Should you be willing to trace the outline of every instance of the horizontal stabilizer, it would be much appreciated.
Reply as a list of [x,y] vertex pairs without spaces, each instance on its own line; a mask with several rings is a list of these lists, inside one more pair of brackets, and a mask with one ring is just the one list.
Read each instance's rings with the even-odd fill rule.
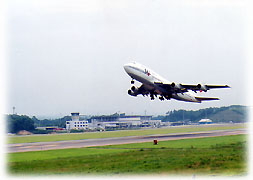
[[219,100],[219,98],[207,97],[194,97],[198,100],[201,101],[214,100]]

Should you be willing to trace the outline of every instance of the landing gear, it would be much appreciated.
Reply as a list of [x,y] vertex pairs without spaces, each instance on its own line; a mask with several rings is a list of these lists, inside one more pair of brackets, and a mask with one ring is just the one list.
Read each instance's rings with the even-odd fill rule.
[[167,95],[164,97],[168,100],[172,99],[171,98],[171,96]]
[[134,80],[132,78],[131,83],[132,84],[134,84]]
[[152,100],[154,100],[154,94],[150,94],[151,101]]
[[161,96],[158,98],[162,101],[164,101],[164,97],[162,96]]

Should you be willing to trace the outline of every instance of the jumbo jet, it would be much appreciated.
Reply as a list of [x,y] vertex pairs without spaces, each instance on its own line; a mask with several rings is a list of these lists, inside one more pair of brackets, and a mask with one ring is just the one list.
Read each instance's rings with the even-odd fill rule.
[[166,99],[169,100],[172,98],[177,100],[189,102],[194,102],[201,103],[202,101],[215,100],[219,100],[219,98],[209,97],[198,97],[194,95],[191,91],[197,93],[197,91],[203,92],[202,91],[206,92],[211,89],[218,88],[231,88],[227,85],[209,85],[199,84],[195,85],[175,83],[176,82],[171,82],[162,77],[150,69],[136,62],[132,62],[124,65],[124,68],[126,72],[132,79],[130,84],[134,84],[135,79],[143,84],[139,87],[132,86],[128,91],[128,94],[132,96],[142,95],[145,96],[150,96],[151,100],[154,100],[155,97],[159,96],[159,99],[162,101]]

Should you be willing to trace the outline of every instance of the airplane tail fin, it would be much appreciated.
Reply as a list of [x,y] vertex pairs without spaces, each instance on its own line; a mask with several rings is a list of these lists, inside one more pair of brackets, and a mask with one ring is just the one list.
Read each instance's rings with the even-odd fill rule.
[[219,98],[209,97],[195,97],[197,100],[202,101],[215,100],[219,100]]

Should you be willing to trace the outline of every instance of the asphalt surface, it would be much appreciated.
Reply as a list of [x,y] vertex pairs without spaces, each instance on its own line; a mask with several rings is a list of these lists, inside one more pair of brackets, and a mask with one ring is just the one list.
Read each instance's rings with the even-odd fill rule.
[[40,151],[57,149],[78,148],[86,147],[103,146],[108,145],[125,144],[136,143],[149,142],[153,142],[153,140],[164,141],[171,140],[186,139],[195,138],[210,137],[223,136],[230,135],[245,134],[247,133],[245,129],[237,129],[233,130],[226,130],[204,131],[200,132],[182,133],[175,133],[155,135],[137,136],[118,137],[114,138],[89,139],[64,141],[46,142],[22,143],[16,144],[8,144],[8,152],[10,153],[17,152]]

